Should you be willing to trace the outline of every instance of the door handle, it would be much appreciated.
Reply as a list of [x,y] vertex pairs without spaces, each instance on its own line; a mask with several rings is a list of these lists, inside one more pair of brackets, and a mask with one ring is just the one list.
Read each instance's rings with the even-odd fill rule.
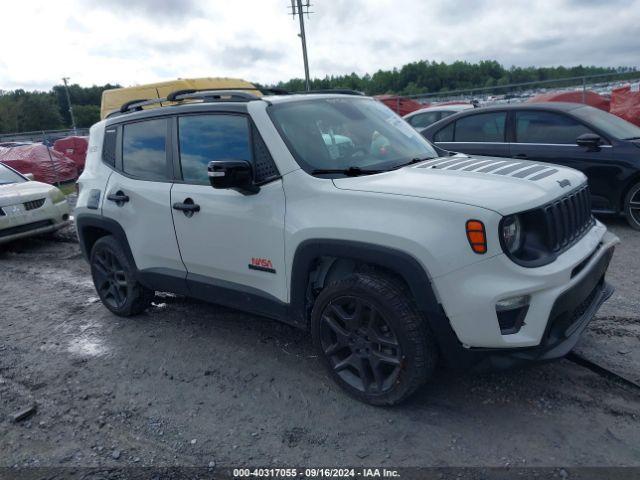
[[122,206],[130,200],[129,196],[124,194],[122,191],[118,191],[114,194],[110,194],[107,196],[107,200],[115,202],[118,206]]
[[513,155],[514,158],[525,159],[529,158],[528,157],[526,154],[522,153],[518,154]]
[[173,209],[183,211],[186,217],[191,217],[196,213],[200,211],[200,205],[194,203],[194,202],[191,198],[187,198],[182,202],[176,202],[172,205]]

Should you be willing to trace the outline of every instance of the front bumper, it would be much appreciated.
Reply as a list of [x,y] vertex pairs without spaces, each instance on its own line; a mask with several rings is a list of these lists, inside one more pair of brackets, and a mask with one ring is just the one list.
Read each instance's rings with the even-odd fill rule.
[[453,333],[449,336],[448,345],[440,345],[446,363],[450,366],[458,368],[472,368],[476,370],[491,370],[511,368],[537,362],[544,362],[563,357],[571,351],[600,307],[614,293],[614,288],[605,281],[605,275],[614,250],[614,246],[609,246],[587,265],[579,281],[575,282],[559,296],[552,305],[541,342],[536,346],[517,348],[463,348],[459,342],[452,341]]
[[[550,264],[541,267],[529,268],[517,265],[504,254],[497,255],[434,279],[434,286],[441,304],[458,341],[466,348],[507,349],[539,346],[544,340],[555,302],[567,292],[580,284],[619,241],[616,236],[608,232],[602,224],[598,223],[579,241]],[[526,294],[530,299],[524,323],[515,333],[506,334],[501,331],[496,312],[496,303],[506,299]]]
[[24,215],[13,217],[8,217],[4,216],[0,217],[0,244],[6,243],[31,236],[50,233],[55,231],[70,224],[70,208],[66,200],[55,204],[54,205],[48,198],[42,207],[28,212]]

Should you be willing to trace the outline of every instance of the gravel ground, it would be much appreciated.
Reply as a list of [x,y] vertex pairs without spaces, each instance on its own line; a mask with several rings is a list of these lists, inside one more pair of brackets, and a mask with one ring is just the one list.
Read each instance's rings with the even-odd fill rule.
[[[393,409],[377,408],[358,403],[341,392],[322,370],[305,333],[279,323],[216,306],[159,294],[153,307],[134,319],[113,317],[97,300],[87,267],[70,232],[63,232],[55,240],[33,239],[0,248],[0,466],[134,466],[284,465],[477,466],[640,466],[640,392],[568,360],[505,373],[480,375],[441,373],[407,403]],[[579,355],[634,375],[639,371],[640,314],[638,284],[640,237],[621,222],[606,219],[624,242],[615,253],[609,277],[618,292],[601,311],[578,347]],[[13,414],[34,405],[36,412],[16,423]]]

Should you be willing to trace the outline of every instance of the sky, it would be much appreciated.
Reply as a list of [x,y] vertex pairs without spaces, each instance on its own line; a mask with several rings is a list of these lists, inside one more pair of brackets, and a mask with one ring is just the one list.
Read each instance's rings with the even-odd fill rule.
[[[227,76],[269,84],[304,75],[297,19],[290,17],[290,0],[3,0],[1,9],[0,46],[0,89],[48,90],[65,76],[83,86],[117,83],[126,86],[180,78]],[[372,73],[422,59],[449,62],[463,60],[474,62],[485,59],[496,60],[506,66],[555,66],[559,65],[640,66],[640,0],[312,0],[311,14],[306,23],[311,77],[352,73]]]

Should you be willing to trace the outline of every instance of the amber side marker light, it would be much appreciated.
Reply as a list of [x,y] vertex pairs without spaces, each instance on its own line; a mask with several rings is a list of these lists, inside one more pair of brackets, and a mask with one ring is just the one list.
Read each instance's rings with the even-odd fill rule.
[[468,220],[466,223],[466,232],[469,243],[473,251],[478,254],[482,254],[486,253],[487,249],[486,233],[484,225],[481,221],[475,220]]

